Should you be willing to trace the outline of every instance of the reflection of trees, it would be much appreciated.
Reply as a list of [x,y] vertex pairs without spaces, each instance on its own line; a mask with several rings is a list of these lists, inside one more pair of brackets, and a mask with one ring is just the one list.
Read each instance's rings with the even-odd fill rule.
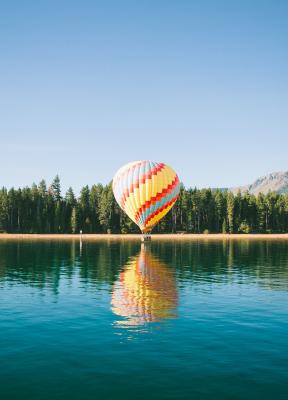
[[139,248],[139,243],[132,241],[127,243],[123,242],[114,241],[92,242],[83,242],[82,254],[77,263],[79,267],[79,273],[81,280],[96,284],[107,283],[111,285],[116,280],[119,273],[119,270],[123,264],[125,264],[130,256],[135,255]]
[[27,283],[31,286],[41,289],[47,287],[57,292],[60,280],[63,279],[70,280],[76,275],[86,284],[90,283],[95,285],[103,283],[112,285],[118,275],[120,266],[126,262],[129,257],[137,251],[139,244],[132,242],[128,244],[119,242],[83,242],[82,255],[80,253],[79,241],[19,241],[9,240],[0,242],[0,284],[4,281],[11,285],[21,282]]
[[[65,249],[65,245],[59,242],[22,242],[14,241],[0,242],[0,282],[5,281],[11,285],[21,283],[27,283],[31,286],[42,288],[49,286],[52,290],[57,291],[61,270],[67,262],[67,255]],[[71,273],[67,265],[66,272],[68,278]]]
[[[107,284],[112,287],[113,283],[118,280],[121,269],[126,264],[128,259],[138,253],[140,244],[136,241],[123,242],[115,241],[83,242],[82,254],[80,256],[79,242],[75,240],[59,241],[29,241],[0,240],[0,285],[4,282],[10,285],[22,283],[41,289],[48,288],[57,293],[60,281],[64,279],[69,282],[74,277],[81,280],[82,285],[90,285],[96,288],[103,284]],[[183,241],[179,242],[151,241],[151,253],[157,258],[159,263],[163,265],[168,264],[169,274],[173,270],[178,280],[193,283],[214,281],[217,277],[217,282],[249,280],[250,282],[273,289],[288,289],[288,247],[286,241],[252,240],[243,239],[238,241],[231,240],[221,241]]]
[[146,322],[153,322],[174,316],[177,303],[177,295],[175,275],[173,270],[165,263],[153,255],[148,248],[142,246],[140,253],[136,257],[132,257],[121,272],[119,278],[113,287],[112,294],[112,311],[117,315],[126,319],[118,322],[119,324],[136,326],[144,324]]
[[201,241],[184,241],[171,244],[164,242],[153,243],[154,252],[155,250],[163,260],[169,260],[170,263],[177,266],[177,280],[195,281],[195,277],[199,274],[206,277],[208,281],[217,277],[217,282],[234,281],[238,281],[248,279],[253,283],[263,286],[275,289],[288,289],[288,245],[286,241],[268,240],[224,240],[215,241],[211,240]]

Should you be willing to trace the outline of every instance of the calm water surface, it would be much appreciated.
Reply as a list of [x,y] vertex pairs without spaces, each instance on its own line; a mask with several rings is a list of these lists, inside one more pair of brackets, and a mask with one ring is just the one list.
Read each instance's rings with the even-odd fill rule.
[[137,241],[125,242],[84,242],[81,249],[77,241],[28,242],[0,241],[0,398],[4,400],[25,399],[33,400],[122,399],[288,399],[288,243],[284,241],[243,241],[153,242],[144,248]]

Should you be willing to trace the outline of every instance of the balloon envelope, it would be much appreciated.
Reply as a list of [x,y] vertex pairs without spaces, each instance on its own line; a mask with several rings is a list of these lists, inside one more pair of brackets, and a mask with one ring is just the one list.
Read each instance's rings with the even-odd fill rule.
[[149,232],[169,211],[175,203],[179,195],[180,189],[180,182],[178,176],[172,168],[163,163],[158,163],[145,160],[130,163],[119,169],[115,175],[113,181],[113,193],[119,205],[126,213],[140,228],[142,232]]

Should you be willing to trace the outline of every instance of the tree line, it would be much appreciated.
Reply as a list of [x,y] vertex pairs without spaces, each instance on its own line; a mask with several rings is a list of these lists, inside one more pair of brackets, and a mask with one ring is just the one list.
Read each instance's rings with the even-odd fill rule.
[[[30,187],[8,189],[4,187],[0,190],[0,232],[17,233],[77,233],[81,230],[85,233],[136,233],[140,230],[126,215],[119,207],[115,200],[112,189],[112,184],[105,185],[99,184],[83,187],[78,198],[71,187],[62,195],[59,176],[56,176],[49,187],[43,179],[38,185],[34,184]],[[234,194],[229,191],[206,189],[186,188],[182,185],[178,201],[172,209],[154,229],[156,233],[186,232],[197,233],[277,233],[288,231],[288,194],[280,194],[273,192],[256,196],[247,192]]]

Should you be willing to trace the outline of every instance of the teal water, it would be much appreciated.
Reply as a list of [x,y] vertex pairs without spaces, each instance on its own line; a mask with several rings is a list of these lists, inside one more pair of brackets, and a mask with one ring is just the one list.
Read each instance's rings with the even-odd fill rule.
[[153,242],[143,249],[138,241],[124,242],[84,242],[81,249],[77,241],[26,242],[0,241],[0,398],[4,400],[25,399],[33,400],[120,399],[288,399],[288,243],[284,241],[243,241]]

